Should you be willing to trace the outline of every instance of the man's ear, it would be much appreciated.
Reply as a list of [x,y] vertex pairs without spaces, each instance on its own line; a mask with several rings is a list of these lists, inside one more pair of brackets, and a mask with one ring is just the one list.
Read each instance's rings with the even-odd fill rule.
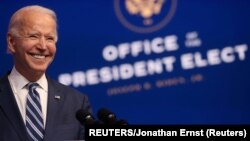
[[15,53],[15,47],[14,49],[15,44],[15,40],[13,35],[9,33],[7,33],[7,52],[11,54]]

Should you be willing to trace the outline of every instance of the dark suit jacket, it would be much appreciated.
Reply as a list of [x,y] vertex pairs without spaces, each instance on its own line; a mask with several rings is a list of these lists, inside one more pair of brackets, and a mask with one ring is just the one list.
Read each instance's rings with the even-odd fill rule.
[[[73,140],[77,140],[84,139],[84,127],[80,125],[80,124],[75,117],[76,111],[82,108],[92,112],[90,104],[86,95],[84,95],[78,91],[67,86],[65,86],[47,77],[48,83],[48,100],[47,115],[45,131],[44,141],[54,141]],[[25,125],[22,118],[13,93],[6,74],[0,81],[0,141],[28,141],[28,139]],[[60,99],[54,97],[56,96],[60,96]]]

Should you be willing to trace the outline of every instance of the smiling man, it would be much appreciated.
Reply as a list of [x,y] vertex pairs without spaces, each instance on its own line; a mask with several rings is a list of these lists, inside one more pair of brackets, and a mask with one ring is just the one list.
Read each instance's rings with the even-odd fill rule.
[[9,31],[7,35],[8,51],[13,55],[15,67],[18,72],[24,76],[30,81],[35,81],[39,79],[45,72],[47,68],[54,58],[56,51],[57,32],[56,17],[52,12],[50,13],[44,9],[38,8],[34,8],[30,7],[19,11],[14,14],[11,19],[9,27]]
[[7,50],[13,57],[14,64],[12,70],[0,79],[0,141],[31,141],[35,140],[40,141],[50,141],[75,140],[84,139],[84,127],[80,125],[80,124],[75,117],[75,113],[80,109],[92,112],[92,110],[87,96],[76,90],[61,84],[56,81],[49,78],[46,74],[46,70],[53,60],[56,53],[56,43],[58,38],[57,31],[57,20],[55,12],[42,6],[33,5],[24,7],[15,12],[11,18],[7,35]]

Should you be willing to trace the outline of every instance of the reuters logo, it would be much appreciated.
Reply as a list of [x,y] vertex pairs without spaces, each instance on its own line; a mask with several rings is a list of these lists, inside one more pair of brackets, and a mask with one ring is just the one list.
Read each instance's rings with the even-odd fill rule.
[[177,4],[177,0],[114,0],[114,5],[115,13],[121,23],[126,27],[131,30],[135,32],[142,33],[148,33],[156,31],[162,28],[168,24],[172,18],[176,10]]

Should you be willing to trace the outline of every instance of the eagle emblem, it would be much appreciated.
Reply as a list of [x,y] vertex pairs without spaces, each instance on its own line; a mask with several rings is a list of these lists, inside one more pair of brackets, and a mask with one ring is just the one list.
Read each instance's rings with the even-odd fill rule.
[[162,8],[162,6],[165,0],[126,0],[125,2],[125,6],[129,14],[133,15],[137,15],[143,17],[144,19],[143,23],[146,25],[151,25],[153,22],[151,18],[154,14],[155,15],[159,14]]

